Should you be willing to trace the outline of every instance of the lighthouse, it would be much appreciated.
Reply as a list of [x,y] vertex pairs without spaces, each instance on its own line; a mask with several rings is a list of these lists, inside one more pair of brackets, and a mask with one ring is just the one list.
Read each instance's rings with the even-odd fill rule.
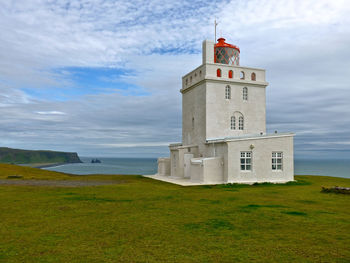
[[185,185],[235,183],[244,183],[267,182],[282,183],[294,180],[293,138],[295,133],[266,133],[266,89],[268,85],[264,69],[240,66],[240,49],[235,45],[227,43],[224,38],[219,38],[216,43],[209,40],[202,41],[202,64],[182,77],[182,87],[180,91],[182,95],[182,142],[169,145],[170,157],[158,158],[158,173],[152,177],[157,179]]

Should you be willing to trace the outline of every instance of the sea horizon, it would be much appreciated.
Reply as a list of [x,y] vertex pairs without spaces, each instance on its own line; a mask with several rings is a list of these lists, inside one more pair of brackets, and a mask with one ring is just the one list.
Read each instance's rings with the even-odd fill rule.
[[[43,168],[49,170],[80,175],[95,174],[124,174],[128,175],[135,174],[149,175],[157,173],[157,158],[153,157],[107,157],[85,156],[81,156],[80,158],[83,163],[62,164],[55,166]],[[337,177],[350,178],[350,159],[309,159],[297,158],[294,162],[294,175],[313,175]],[[101,160],[101,163],[91,163],[92,158]]]

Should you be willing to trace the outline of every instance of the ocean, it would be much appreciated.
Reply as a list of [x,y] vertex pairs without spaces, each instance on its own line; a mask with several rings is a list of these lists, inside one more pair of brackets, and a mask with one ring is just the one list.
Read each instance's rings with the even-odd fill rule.
[[[92,157],[80,157],[83,163],[69,164],[45,168],[44,169],[61,172],[80,175],[93,174],[138,174],[149,175],[157,173],[157,159],[153,158],[98,158],[102,163],[91,163]],[[350,160],[301,160],[295,159],[295,175],[317,175],[339,177],[350,178]]]

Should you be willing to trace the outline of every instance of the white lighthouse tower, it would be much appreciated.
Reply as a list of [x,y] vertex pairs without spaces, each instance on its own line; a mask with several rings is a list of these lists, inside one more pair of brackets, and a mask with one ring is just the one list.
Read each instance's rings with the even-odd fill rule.
[[207,40],[203,42],[202,64],[182,78],[182,143],[170,144],[170,158],[158,158],[158,174],[152,177],[158,179],[186,185],[197,184],[240,183],[269,182],[283,183],[294,179],[293,156],[293,133],[275,134],[266,134],[266,88],[268,84],[265,78],[265,69],[260,69],[240,66],[240,50],[237,46],[226,43],[224,38],[219,38],[217,43]]

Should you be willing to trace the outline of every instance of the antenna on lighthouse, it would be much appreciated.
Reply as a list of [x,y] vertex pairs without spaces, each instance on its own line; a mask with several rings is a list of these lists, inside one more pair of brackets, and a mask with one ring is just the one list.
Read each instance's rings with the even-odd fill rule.
[[214,43],[216,43],[216,38],[217,40],[216,35],[216,30],[218,23],[216,21],[216,17],[214,21],[215,34]]

